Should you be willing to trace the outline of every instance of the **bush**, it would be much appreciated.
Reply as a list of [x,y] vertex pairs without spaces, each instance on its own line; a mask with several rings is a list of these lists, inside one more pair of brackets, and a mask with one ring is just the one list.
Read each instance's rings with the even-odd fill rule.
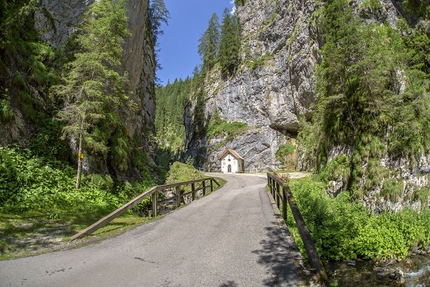
[[180,182],[205,178],[204,174],[194,168],[192,164],[186,164],[178,162],[174,162],[171,166],[167,177],[166,184],[168,184]]
[[82,184],[80,189],[75,189],[75,183],[76,171],[67,164],[50,158],[35,156],[30,150],[13,147],[0,147],[0,211],[9,213],[38,212],[50,217],[61,217],[74,216],[84,218],[92,218],[104,216],[136,196],[144,192],[150,184],[146,183],[115,183],[109,175],[90,174],[82,177]]
[[[300,179],[293,182],[290,186],[302,214],[322,260],[338,260],[360,258],[371,259],[380,258],[405,257],[409,251],[418,248],[424,248],[430,241],[430,210],[425,210],[420,213],[410,209],[395,213],[385,213],[378,215],[370,214],[362,204],[351,201],[349,194],[343,193],[334,198],[327,196],[325,192],[325,185],[320,182],[316,182],[309,179]],[[287,223],[292,234],[295,238],[298,246],[303,254],[305,254],[303,244],[299,238],[299,234],[290,210],[288,210]]]

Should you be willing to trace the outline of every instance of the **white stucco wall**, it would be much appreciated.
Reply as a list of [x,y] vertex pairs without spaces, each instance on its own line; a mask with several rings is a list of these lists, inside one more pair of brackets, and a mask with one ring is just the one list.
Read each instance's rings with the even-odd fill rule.
[[[221,160],[221,171],[224,173],[236,173],[238,165],[237,164],[237,160],[230,154],[226,154]],[[229,168],[230,165],[230,170]]]
[[[240,162],[234,157],[230,154],[226,154],[221,160],[221,171],[224,173],[236,173],[240,171]],[[230,168],[229,170],[229,166],[230,164]]]

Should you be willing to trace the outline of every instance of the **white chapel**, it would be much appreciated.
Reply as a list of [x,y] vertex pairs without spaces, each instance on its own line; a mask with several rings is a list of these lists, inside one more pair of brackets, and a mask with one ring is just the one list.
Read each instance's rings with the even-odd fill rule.
[[244,159],[237,153],[233,150],[229,148],[228,148],[220,155],[219,159],[221,162],[221,171],[224,173],[233,173],[244,172]]

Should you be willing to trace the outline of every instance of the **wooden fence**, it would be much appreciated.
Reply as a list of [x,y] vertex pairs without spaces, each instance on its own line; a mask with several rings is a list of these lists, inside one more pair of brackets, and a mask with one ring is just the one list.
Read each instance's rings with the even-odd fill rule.
[[[152,197],[152,215],[153,217],[157,216],[160,205],[168,201],[175,201],[176,208],[186,203],[185,198],[191,194],[191,201],[194,201],[198,192],[201,191],[204,197],[208,191],[213,192],[214,188],[214,183],[220,185],[213,177],[202,179],[157,186],[143,193],[116,210],[80,232],[71,237],[71,241],[92,233],[106,225],[114,219],[120,216],[129,209],[135,206],[150,196]],[[173,196],[163,200],[160,195],[168,189],[174,189]]]
[[322,281],[326,284],[328,284],[328,278],[324,268],[321,262],[317,251],[311,237],[308,229],[301,214],[299,209],[288,185],[282,180],[276,177],[275,175],[268,173],[267,176],[270,192],[274,199],[278,207],[278,208],[282,209],[281,213],[284,220],[288,219],[287,218],[287,202],[291,209],[293,216],[295,220],[307,254],[309,263],[315,270],[318,279]]

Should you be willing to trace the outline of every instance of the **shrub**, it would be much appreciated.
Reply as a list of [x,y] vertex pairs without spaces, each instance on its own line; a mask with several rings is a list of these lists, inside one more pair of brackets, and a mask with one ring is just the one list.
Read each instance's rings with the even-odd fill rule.
[[[405,257],[409,251],[417,248],[424,248],[430,241],[430,211],[426,209],[421,212],[409,209],[396,213],[385,213],[378,215],[370,214],[361,203],[356,203],[351,201],[349,194],[343,193],[334,198],[327,196],[325,192],[325,185],[320,182],[316,182],[309,179],[294,180],[290,186],[302,214],[322,260],[326,261],[359,258],[371,259],[380,258]],[[290,210],[288,210],[287,225],[295,238],[298,246],[303,254],[306,254]]]

